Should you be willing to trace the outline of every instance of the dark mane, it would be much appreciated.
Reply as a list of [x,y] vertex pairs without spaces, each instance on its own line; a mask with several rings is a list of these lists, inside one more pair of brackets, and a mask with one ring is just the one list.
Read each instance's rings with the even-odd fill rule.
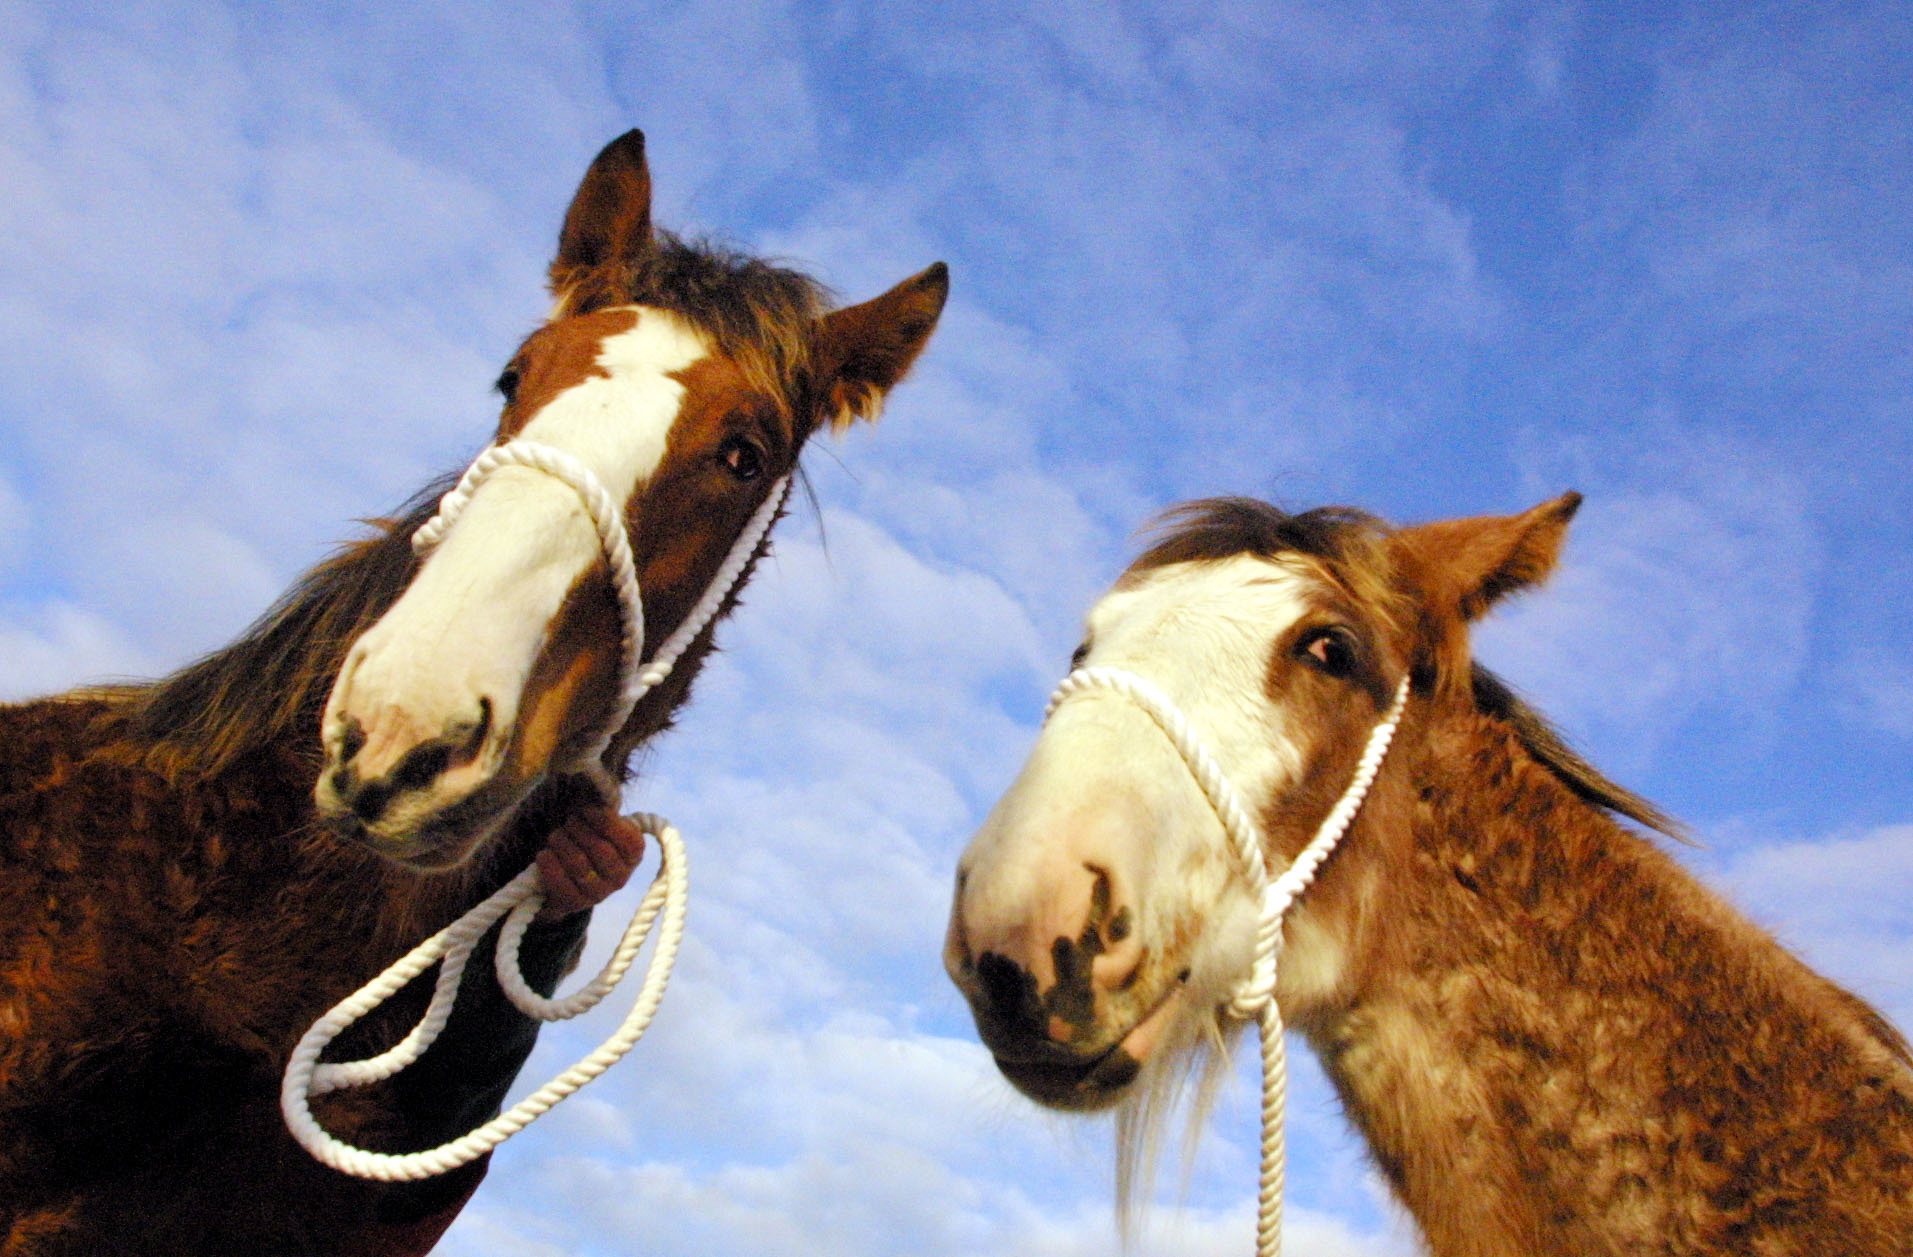
[[1477,710],[1510,726],[1528,752],[1584,801],[1682,842],[1692,841],[1684,825],[1649,801],[1611,781],[1579,754],[1540,712],[1533,707],[1496,674],[1477,663],[1473,665],[1472,687]]
[[653,247],[625,260],[600,265],[578,274],[553,275],[554,288],[566,299],[566,309],[575,314],[610,305],[639,304],[668,311],[711,339],[721,352],[739,363],[758,390],[777,400],[798,397],[809,376],[812,323],[829,308],[829,292],[810,276],[713,243],[687,241],[665,230],[654,232]]
[[319,753],[318,726],[323,704],[351,643],[398,599],[417,567],[409,537],[431,514],[453,481],[448,477],[427,487],[403,508],[398,520],[375,521],[376,535],[344,546],[298,581],[237,640],[153,684],[119,691],[134,735],[151,745],[151,764],[170,777],[218,774],[245,753],[307,729],[316,773]]
[[[1351,507],[1324,507],[1293,515],[1253,498],[1227,497],[1188,502],[1168,510],[1150,527],[1151,543],[1127,570],[1134,574],[1182,562],[1220,560],[1244,553],[1272,559],[1289,553],[1317,560],[1325,572],[1364,603],[1399,621],[1405,613],[1392,582],[1392,565],[1385,548],[1390,529],[1380,518]],[[1528,752],[1582,800],[1680,841],[1689,840],[1683,826],[1649,801],[1611,781],[1576,751],[1546,718],[1495,674],[1476,662],[1471,677],[1474,702],[1479,712],[1508,726]]]

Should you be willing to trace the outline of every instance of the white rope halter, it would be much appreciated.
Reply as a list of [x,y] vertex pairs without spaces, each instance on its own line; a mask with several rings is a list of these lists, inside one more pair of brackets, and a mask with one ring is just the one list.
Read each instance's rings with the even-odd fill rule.
[[[418,1180],[447,1172],[487,1153],[614,1064],[642,1037],[661,1001],[681,942],[688,885],[686,859],[679,833],[660,816],[635,813],[630,819],[659,841],[660,867],[610,960],[594,979],[570,996],[548,1001],[531,989],[518,966],[519,941],[545,899],[535,863],[448,927],[429,938],[314,1023],[294,1049],[282,1081],[281,1108],[290,1133],[316,1159],[346,1174],[386,1181]],[[505,916],[495,955],[496,976],[505,994],[522,1013],[541,1022],[570,1019],[593,1007],[618,984],[662,912],[663,924],[637,999],[616,1032],[588,1056],[493,1120],[439,1147],[409,1154],[383,1154],[348,1145],[325,1131],[311,1112],[312,1096],[384,1080],[415,1062],[434,1042],[450,1016],[465,964],[482,936]],[[414,550],[423,555],[440,542],[484,479],[505,466],[529,466],[559,479],[578,494],[598,534],[623,614],[618,698],[604,728],[571,768],[589,775],[611,801],[619,787],[601,761],[604,753],[641,698],[669,675],[680,656],[710,622],[756,552],[789,493],[789,477],[780,478],[745,526],[701,599],[648,663],[643,665],[643,607],[621,507],[586,465],[564,451],[532,441],[518,440],[485,449],[440,503],[437,514],[413,535]],[[440,965],[430,1003],[419,1023],[394,1047],[366,1060],[321,1064],[318,1058],[331,1041],[435,962]]]
[[1374,727],[1348,788],[1323,820],[1315,835],[1280,877],[1270,877],[1259,829],[1222,767],[1168,695],[1145,677],[1113,667],[1082,667],[1062,680],[1050,700],[1045,717],[1072,696],[1099,690],[1121,694],[1148,714],[1175,747],[1210,803],[1234,847],[1238,865],[1261,896],[1254,956],[1250,972],[1236,987],[1226,1010],[1234,1017],[1258,1021],[1263,1068],[1262,1138],[1257,1227],[1257,1257],[1279,1257],[1286,1162],[1283,1132],[1287,1079],[1283,1021],[1274,993],[1285,917],[1352,823],[1378,772],[1405,707],[1410,682],[1404,676],[1383,719]]

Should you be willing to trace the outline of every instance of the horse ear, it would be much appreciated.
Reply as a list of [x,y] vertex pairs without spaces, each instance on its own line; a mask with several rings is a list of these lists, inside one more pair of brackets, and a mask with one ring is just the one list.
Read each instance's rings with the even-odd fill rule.
[[557,253],[548,271],[552,294],[562,299],[586,273],[607,262],[633,257],[651,248],[651,184],[642,132],[634,128],[609,143],[598,155],[586,173],[564,219]]
[[948,269],[940,261],[879,296],[861,304],[835,311],[819,319],[813,358],[825,390],[825,415],[833,428],[841,429],[858,418],[875,421],[886,395],[914,363],[936,325],[949,292]]
[[1436,611],[1456,614],[1463,622],[1478,619],[1496,600],[1544,581],[1556,565],[1569,524],[1582,502],[1581,494],[1569,492],[1518,515],[1450,520],[1404,529],[1397,537],[1417,558]]

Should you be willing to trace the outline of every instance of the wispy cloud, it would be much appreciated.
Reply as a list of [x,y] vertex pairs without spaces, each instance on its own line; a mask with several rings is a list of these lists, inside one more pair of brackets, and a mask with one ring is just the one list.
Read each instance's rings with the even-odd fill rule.
[[1913,1023],[1913,825],[1900,823],[1864,832],[1752,844],[1712,861],[1718,882],[1760,920],[1832,977],[1878,1003],[1903,1028]]
[[1549,495],[1576,484],[1590,495],[1571,530],[1563,568],[1546,587],[1490,618],[1477,633],[1481,657],[1536,694],[1545,708],[1582,733],[1619,748],[1636,771],[1653,761],[1689,719],[1731,710],[1743,713],[1740,737],[1771,735],[1775,724],[1744,714],[1770,708],[1791,693],[1805,666],[1821,559],[1804,492],[1790,471],[1726,435],[1670,424],[1651,449],[1577,458],[1573,447],[1549,449],[1533,479],[1551,481]]
[[1904,738],[1913,737],[1913,660],[1881,650],[1863,651],[1850,654],[1843,662],[1838,675],[1840,711],[1865,728]]

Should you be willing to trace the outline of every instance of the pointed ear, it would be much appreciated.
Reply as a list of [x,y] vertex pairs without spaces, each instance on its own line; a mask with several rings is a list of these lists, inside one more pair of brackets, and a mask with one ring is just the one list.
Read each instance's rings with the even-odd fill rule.
[[642,131],[633,129],[609,143],[590,165],[567,212],[560,234],[558,252],[548,270],[552,294],[562,299],[586,273],[607,262],[631,257],[648,249],[651,243],[651,186]]
[[1570,492],[1515,516],[1470,518],[1438,522],[1402,530],[1396,537],[1416,558],[1433,611],[1473,622],[1501,597],[1544,581],[1557,562],[1569,523],[1582,503],[1581,494]]
[[919,355],[935,327],[946,300],[949,286],[947,266],[939,262],[868,302],[831,312],[819,319],[813,357],[824,392],[824,419],[839,430],[859,418],[875,421],[887,393],[903,376]]

